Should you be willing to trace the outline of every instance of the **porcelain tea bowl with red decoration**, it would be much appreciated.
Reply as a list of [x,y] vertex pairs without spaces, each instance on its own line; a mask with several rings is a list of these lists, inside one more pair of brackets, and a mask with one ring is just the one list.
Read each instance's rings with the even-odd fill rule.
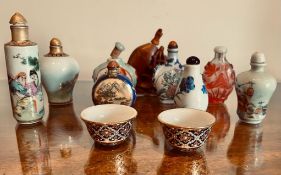
[[208,137],[212,127],[216,120],[214,116],[207,112],[199,110],[186,108],[175,108],[177,109],[172,109],[164,111],[158,115],[158,121],[162,124],[164,136],[166,141],[171,147],[181,151],[191,151],[201,147],[204,144]]
[[133,120],[137,115],[137,111],[133,108],[128,106],[116,104],[104,104],[102,105],[98,105],[89,107],[85,109],[81,112],[81,119],[84,121],[89,133],[95,142],[101,145],[111,146],[118,145],[125,141],[131,133],[132,129]]

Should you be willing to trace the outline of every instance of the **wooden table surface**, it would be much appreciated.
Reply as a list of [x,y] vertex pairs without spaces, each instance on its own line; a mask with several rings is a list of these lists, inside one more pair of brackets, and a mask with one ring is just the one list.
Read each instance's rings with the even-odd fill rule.
[[239,123],[236,113],[237,102],[235,92],[233,92],[227,101],[225,106],[209,106],[208,111],[216,115],[217,121],[205,146],[196,152],[183,154],[175,151],[165,144],[160,124],[157,120],[157,116],[161,111],[176,107],[172,105],[164,105],[159,103],[157,97],[138,97],[135,107],[139,113],[135,122],[135,131],[127,142],[115,148],[96,147],[84,124],[79,117],[80,112],[85,108],[92,105],[91,94],[92,82],[78,82],[75,88],[73,105],[61,107],[53,107],[45,103],[46,111],[44,118],[44,123],[32,126],[19,126],[12,116],[7,81],[0,81],[1,94],[0,99],[0,174],[10,175],[29,174],[53,174],[57,175],[86,174],[206,174],[255,174],[281,174],[281,90],[280,83],[270,103],[266,119],[261,125],[247,125]]

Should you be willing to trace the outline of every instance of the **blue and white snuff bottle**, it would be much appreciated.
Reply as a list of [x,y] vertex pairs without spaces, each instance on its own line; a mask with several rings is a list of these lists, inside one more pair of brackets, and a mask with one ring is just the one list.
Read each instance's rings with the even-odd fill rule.
[[200,60],[196,57],[194,56],[190,56],[186,61],[186,65],[184,65],[184,70],[182,74],[182,77],[175,96],[174,98],[175,102],[178,107],[190,108],[197,109],[205,111],[207,109],[208,103],[208,93],[202,78],[202,74],[200,72]]
[[174,98],[176,91],[178,85],[180,81],[180,77],[182,69],[182,66],[179,61],[178,56],[178,46],[176,42],[175,41],[171,41],[168,46],[168,55],[165,61],[165,64],[159,65],[155,68],[155,71],[153,79],[154,86],[156,89],[160,99],[160,102],[166,104],[173,104],[174,102]]

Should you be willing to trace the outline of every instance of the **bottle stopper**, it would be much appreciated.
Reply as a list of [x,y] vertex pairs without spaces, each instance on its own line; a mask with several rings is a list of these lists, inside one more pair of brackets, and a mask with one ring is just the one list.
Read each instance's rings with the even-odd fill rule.
[[108,76],[111,77],[117,77],[117,74],[118,76],[120,66],[119,65],[116,61],[110,61],[107,66],[108,72]]
[[116,69],[120,67],[119,64],[115,61],[110,61],[107,66],[107,69],[110,70]]
[[168,50],[166,51],[171,52],[178,52],[178,46],[176,42],[174,41],[170,41],[170,42],[168,46]]
[[14,42],[18,44],[16,45],[20,45],[31,44],[27,42],[30,40],[28,38],[28,30],[27,21],[23,15],[17,12],[11,17],[11,18],[9,22],[11,24],[10,26],[12,38],[13,43]]
[[48,54],[44,55],[47,57],[65,57],[69,56],[67,54],[63,52],[63,47],[61,41],[57,38],[52,38],[50,42],[50,47],[49,45],[50,50]]
[[227,53],[227,48],[223,46],[218,46],[214,48],[214,52],[217,53],[218,53],[222,54]]
[[256,52],[252,54],[251,59],[251,63],[249,64],[254,65],[259,65],[263,66],[261,65],[266,65],[266,59],[264,54],[260,52]]
[[125,48],[123,44],[119,42],[117,42],[116,41],[115,46],[110,55],[113,59],[117,59],[121,53],[121,52],[125,50]]
[[10,19],[9,23],[12,25],[26,25],[27,23],[27,21],[23,15],[18,12],[16,12]]
[[200,59],[199,58],[195,56],[192,56],[188,58],[187,57],[186,64],[191,65],[199,65],[200,63]]

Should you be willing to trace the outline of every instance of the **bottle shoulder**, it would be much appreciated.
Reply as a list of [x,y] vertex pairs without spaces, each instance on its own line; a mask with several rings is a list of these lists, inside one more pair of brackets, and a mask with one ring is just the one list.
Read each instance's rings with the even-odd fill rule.
[[124,82],[124,83],[129,85],[129,86],[133,87],[133,85],[129,79],[129,78],[124,75],[120,74],[118,74],[117,77],[110,77],[107,75],[101,75],[98,79],[95,84],[95,86],[99,84],[104,81],[109,81],[120,80]]
[[165,73],[170,72],[172,73],[175,72],[173,73],[180,72],[183,70],[177,65],[168,65],[170,66],[164,65],[158,65],[155,69],[154,74],[154,78],[158,77],[164,74]]
[[266,72],[257,72],[249,70],[241,73],[237,75],[236,79],[237,83],[243,83],[250,82],[264,84],[270,83],[277,84],[277,82],[275,78],[270,74]]
[[12,46],[22,47],[33,46],[37,46],[37,43],[33,42],[29,40],[23,42],[19,42],[11,41],[4,44],[5,47]]
[[78,63],[76,59],[72,57],[47,57],[45,56],[43,57],[39,60],[41,64],[45,64],[49,65],[51,64],[52,66],[59,65],[64,67],[69,66],[77,66],[79,67]]

